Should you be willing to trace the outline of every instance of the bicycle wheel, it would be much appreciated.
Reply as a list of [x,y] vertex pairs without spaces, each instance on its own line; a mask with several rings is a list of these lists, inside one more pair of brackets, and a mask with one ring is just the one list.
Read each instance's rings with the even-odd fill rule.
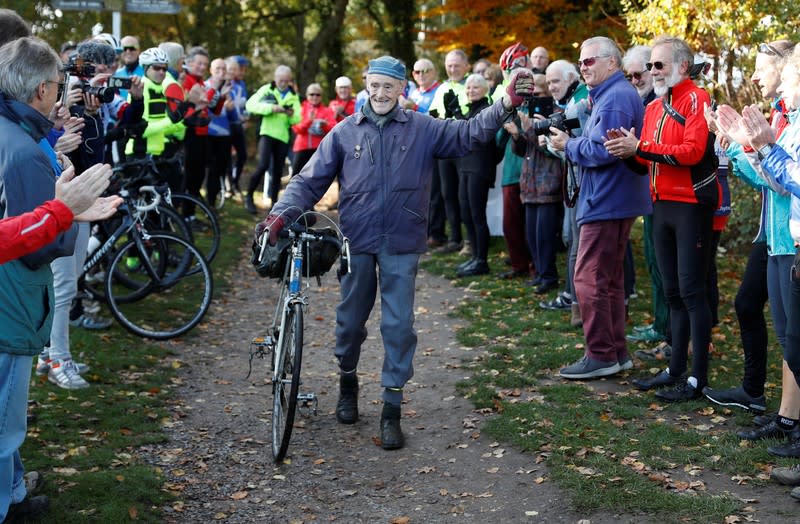
[[194,220],[188,221],[194,237],[193,242],[203,254],[208,263],[212,262],[218,251],[220,243],[220,227],[218,217],[216,213],[203,199],[187,193],[171,193],[171,202],[174,209],[181,210],[193,204],[195,208]]
[[[110,277],[106,279],[106,294],[112,314],[128,331],[143,337],[161,340],[177,337],[189,331],[199,323],[209,308],[213,292],[213,283],[211,270],[199,250],[186,240],[170,233],[155,232],[144,238],[135,237],[116,252],[109,268]],[[132,279],[138,278],[139,290],[147,293],[137,301],[129,300],[130,289],[117,278],[112,277],[118,274],[124,274]]]
[[275,365],[273,387],[272,439],[272,449],[275,462],[280,462],[285,456],[288,448],[295,416],[300,379],[303,339],[303,313],[301,303],[291,305],[286,314],[285,320],[275,355]]

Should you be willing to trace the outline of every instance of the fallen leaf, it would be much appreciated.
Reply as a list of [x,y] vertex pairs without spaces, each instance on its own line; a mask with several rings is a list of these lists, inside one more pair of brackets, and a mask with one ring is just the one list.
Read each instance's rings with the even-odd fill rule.
[[246,491],[239,491],[230,495],[230,498],[234,500],[241,500],[247,497],[249,493]]
[[138,514],[138,509],[134,506],[132,506],[128,508],[128,513],[131,519],[133,520],[137,520]]

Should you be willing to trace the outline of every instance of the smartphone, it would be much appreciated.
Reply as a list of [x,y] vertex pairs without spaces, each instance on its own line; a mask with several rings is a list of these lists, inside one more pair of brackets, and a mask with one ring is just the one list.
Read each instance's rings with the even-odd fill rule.
[[107,86],[111,88],[124,89],[130,89],[132,85],[132,79],[123,77],[115,77],[113,76],[109,78],[108,77]]

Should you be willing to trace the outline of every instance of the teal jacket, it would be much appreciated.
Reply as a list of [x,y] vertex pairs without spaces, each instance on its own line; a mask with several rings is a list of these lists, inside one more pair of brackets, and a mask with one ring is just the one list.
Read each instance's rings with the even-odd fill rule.
[[[793,255],[795,250],[792,238],[788,227],[790,215],[791,197],[786,191],[778,187],[773,188],[759,171],[763,171],[755,153],[745,153],[741,145],[733,143],[727,150],[729,161],[729,170],[753,187],[762,190],[762,205],[759,232],[755,240],[766,240],[769,256],[784,255]],[[784,136],[789,128],[779,138],[778,143],[785,142]]]
[[[301,106],[299,96],[291,89],[282,94],[273,83],[263,85],[254,95],[247,100],[245,106],[247,113],[262,115],[259,135],[270,137],[285,143],[289,142],[291,126],[300,122],[301,118]],[[272,112],[277,105],[292,108],[293,112],[291,116],[281,112]]]

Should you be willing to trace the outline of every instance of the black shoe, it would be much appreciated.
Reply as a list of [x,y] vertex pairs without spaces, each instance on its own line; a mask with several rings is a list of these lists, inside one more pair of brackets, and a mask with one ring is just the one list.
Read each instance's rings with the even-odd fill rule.
[[255,215],[258,212],[256,207],[254,203],[253,196],[251,195],[247,195],[244,200],[244,206],[247,211],[251,214]]
[[488,274],[490,271],[488,264],[485,260],[474,259],[472,264],[461,270],[456,273],[460,277],[478,276],[481,275]]
[[390,450],[399,449],[404,446],[404,437],[400,425],[400,406],[384,403],[383,410],[380,422],[380,429],[381,445],[384,450]]
[[22,502],[10,505],[4,523],[22,522],[39,517],[45,513],[49,507],[49,501],[48,496],[40,495],[32,497],[26,497]]
[[789,458],[800,458],[800,426],[796,425],[794,429],[789,433],[788,442],[775,446],[769,446],[766,451],[775,456]]
[[358,379],[355,373],[340,374],[340,393],[336,409],[336,416],[339,423],[346,424],[354,424],[358,419]]
[[721,390],[714,390],[708,386],[703,389],[703,393],[708,399],[717,404],[725,406],[734,406],[762,414],[766,411],[766,401],[764,395],[757,397],[752,397],[744,390],[742,386]]
[[457,266],[456,267],[457,274],[469,267],[475,263],[477,259],[473,258],[470,258],[470,259],[464,262],[463,262]]
[[675,385],[680,381],[680,377],[675,377],[671,375],[665,370],[653,377],[643,377],[632,380],[632,383],[636,388],[643,391]]
[[558,287],[558,282],[543,282],[535,287],[534,292],[537,294],[544,294],[550,292]]
[[694,400],[701,398],[702,394],[700,390],[695,388],[689,384],[687,380],[682,379],[673,389],[664,389],[660,390],[655,393],[656,397],[669,402],[680,402]]
[[529,271],[525,270],[510,270],[500,273],[497,275],[499,279],[511,279],[529,277]]
[[777,420],[778,415],[777,411],[769,414],[754,416],[752,421],[755,426],[762,427],[776,420]]
[[740,439],[754,441],[762,440],[767,438],[782,439],[787,438],[790,432],[783,429],[779,426],[777,420],[774,420],[767,425],[751,430],[745,430],[737,432],[737,435]]

